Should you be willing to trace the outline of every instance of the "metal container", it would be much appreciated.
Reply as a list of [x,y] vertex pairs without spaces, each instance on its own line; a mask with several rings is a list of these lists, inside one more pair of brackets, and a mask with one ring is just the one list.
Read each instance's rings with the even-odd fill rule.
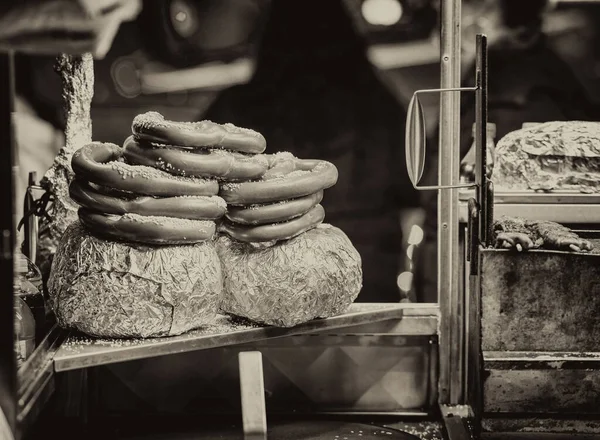
[[[598,250],[598,232],[580,233],[595,242],[596,251],[589,254],[540,250],[519,253],[503,250],[481,249],[481,326],[484,374],[483,393],[483,409],[486,414],[494,414],[495,419],[512,419],[542,413],[548,416],[573,417],[584,414],[595,417],[600,416],[600,255]],[[548,430],[560,431],[561,427],[557,425]],[[505,431],[508,427],[496,426]]]
[[[487,351],[600,351],[600,253],[589,254],[542,250],[519,253],[502,250],[484,249],[481,253],[481,310],[482,350]],[[592,233],[597,239],[600,233]]]

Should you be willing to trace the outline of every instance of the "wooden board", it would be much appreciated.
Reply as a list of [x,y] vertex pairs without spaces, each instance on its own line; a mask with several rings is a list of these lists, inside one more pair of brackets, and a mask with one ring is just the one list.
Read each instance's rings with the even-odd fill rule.
[[263,374],[262,356],[260,351],[249,351],[238,353],[239,363],[240,386],[242,410],[243,427],[245,440],[267,440],[267,426],[264,379]]

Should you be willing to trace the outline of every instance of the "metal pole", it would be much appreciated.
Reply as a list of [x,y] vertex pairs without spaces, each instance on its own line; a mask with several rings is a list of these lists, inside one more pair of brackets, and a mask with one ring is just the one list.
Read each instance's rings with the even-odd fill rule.
[[[459,288],[459,254],[458,193],[456,189],[441,189],[438,194],[438,297],[441,313],[439,394],[440,402],[444,404],[461,404],[463,399],[463,380],[464,366],[463,341],[464,325],[463,297]],[[439,171],[439,185],[457,185],[459,179],[460,145],[460,92],[441,93],[440,102]],[[460,68],[461,0],[441,0],[441,88],[459,88],[461,81]]]
[[479,234],[481,242],[486,246],[489,245],[490,236],[489,238],[490,218],[493,201],[488,198],[489,188],[489,181],[487,171],[487,133],[488,89],[487,42],[487,37],[481,33],[477,37],[476,70],[476,78],[478,89],[476,93],[476,182],[478,186],[478,192],[477,199],[480,205]]
[[12,53],[0,53],[0,143],[3,147],[3,158],[0,162],[0,178],[2,211],[0,217],[0,407],[10,428],[15,432],[16,414],[16,359],[14,347],[14,295],[13,288],[14,268],[13,257],[15,246],[15,233],[16,225],[14,220],[15,206],[16,158],[16,151],[14,139],[12,119],[14,90],[14,74],[13,57]]

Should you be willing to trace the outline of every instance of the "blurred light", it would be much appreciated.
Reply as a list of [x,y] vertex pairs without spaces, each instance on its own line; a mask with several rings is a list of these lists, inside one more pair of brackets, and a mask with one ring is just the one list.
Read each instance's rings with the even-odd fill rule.
[[408,240],[408,244],[411,245],[416,245],[420,244],[423,240],[424,236],[424,232],[422,228],[421,227],[417,225],[413,225],[410,232]]
[[362,4],[361,11],[364,18],[370,25],[391,26],[399,22],[403,14],[403,9],[401,3],[397,0],[365,0]]
[[197,23],[195,11],[191,5],[185,0],[173,0],[170,6],[171,21],[174,29],[182,38],[189,38],[197,31]]
[[135,98],[141,94],[141,86],[137,66],[133,60],[127,57],[121,57],[114,61],[111,67],[111,76],[116,87],[117,92],[122,96],[126,98]]
[[415,248],[415,246],[416,245],[412,244],[408,246],[406,252],[408,259],[412,260]]
[[404,292],[408,292],[410,291],[412,286],[413,274],[410,272],[404,272],[400,274],[399,274],[397,278],[397,284],[400,289]]

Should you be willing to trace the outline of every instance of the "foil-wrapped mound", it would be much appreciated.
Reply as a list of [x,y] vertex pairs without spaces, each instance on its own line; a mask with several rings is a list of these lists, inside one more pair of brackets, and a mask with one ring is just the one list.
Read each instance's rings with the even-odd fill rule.
[[249,319],[253,321],[280,327],[291,327],[318,318],[332,317],[344,313],[356,298],[362,287],[362,264],[360,255],[343,231],[328,224],[321,225],[294,238],[268,246],[240,242],[223,235],[217,241],[217,250],[223,266],[224,280],[224,290],[221,308],[223,312]]
[[213,241],[183,246],[144,246],[99,239],[88,232],[76,221],[64,232],[52,265],[48,286],[51,303],[59,323],[62,327],[75,329],[92,336],[125,338],[130,337],[155,337],[177,335],[208,324],[216,317],[223,288],[221,267]]
[[562,190],[586,193],[600,193],[600,123],[580,121],[554,121],[535,125],[512,132],[503,137],[496,146],[493,179],[497,190],[539,190],[543,191]]

